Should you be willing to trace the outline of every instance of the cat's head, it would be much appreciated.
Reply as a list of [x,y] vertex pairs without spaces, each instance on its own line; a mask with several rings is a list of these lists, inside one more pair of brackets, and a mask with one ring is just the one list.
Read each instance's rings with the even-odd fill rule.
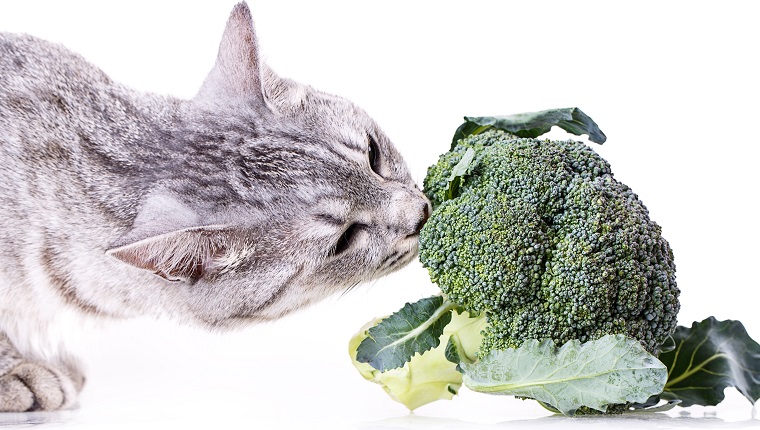
[[[216,144],[207,151],[195,149],[195,156],[211,160],[206,165],[219,165],[221,172],[211,173],[201,168],[177,173],[174,179],[145,197],[131,230],[113,244],[107,253],[129,264],[152,273],[186,291],[187,302],[199,319],[213,326],[235,325],[239,321],[273,319],[325,297],[399,269],[417,256],[418,234],[430,212],[430,203],[415,184],[402,157],[387,136],[365,112],[347,100],[280,77],[260,61],[250,12],[243,2],[234,8],[221,43],[217,62],[195,99],[189,102],[190,110],[200,112],[201,130],[211,124],[227,124]],[[201,190],[188,194],[171,185],[194,177],[197,184],[210,183],[224,191],[214,196]]]

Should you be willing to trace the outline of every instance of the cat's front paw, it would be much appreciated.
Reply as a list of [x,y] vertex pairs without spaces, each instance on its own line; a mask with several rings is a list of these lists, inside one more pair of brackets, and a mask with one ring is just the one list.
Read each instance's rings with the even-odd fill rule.
[[55,410],[67,408],[73,404],[79,391],[83,384],[83,378],[77,376],[73,378],[65,372],[42,364],[30,362],[21,362],[4,375],[0,376],[0,412],[20,412],[40,410]]

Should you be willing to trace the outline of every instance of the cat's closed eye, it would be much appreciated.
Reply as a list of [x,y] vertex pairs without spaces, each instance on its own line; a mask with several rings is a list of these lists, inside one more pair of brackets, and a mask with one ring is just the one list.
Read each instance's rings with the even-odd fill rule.
[[331,253],[332,256],[337,256],[341,254],[350,248],[355,240],[357,235],[361,232],[361,230],[367,227],[365,224],[359,223],[353,223],[348,226],[340,236]]

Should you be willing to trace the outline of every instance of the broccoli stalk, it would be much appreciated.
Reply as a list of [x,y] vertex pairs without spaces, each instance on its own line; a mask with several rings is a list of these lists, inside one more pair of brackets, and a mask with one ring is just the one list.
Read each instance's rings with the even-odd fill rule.
[[[406,357],[389,365],[390,369],[384,371],[378,369],[369,363],[357,360],[358,346],[370,338],[370,331],[381,326],[380,322],[389,318],[381,318],[371,321],[359,330],[349,342],[349,351],[354,365],[363,377],[382,386],[391,398],[403,404],[411,410],[431,402],[443,399],[450,399],[457,394],[463,382],[462,373],[457,370],[457,364],[449,360],[453,349],[438,346],[441,340],[455,344],[458,360],[473,361],[480,346],[481,333],[485,325],[485,316],[472,318],[468,313],[452,312],[454,306],[449,302],[445,303],[440,301],[439,309],[449,313],[451,319],[436,337],[438,342],[432,350],[412,352],[410,357]],[[396,314],[394,320],[403,319]]]

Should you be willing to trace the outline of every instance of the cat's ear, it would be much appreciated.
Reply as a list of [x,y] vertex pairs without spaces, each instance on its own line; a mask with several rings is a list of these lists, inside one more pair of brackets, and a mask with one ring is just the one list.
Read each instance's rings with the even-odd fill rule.
[[106,253],[128,264],[151,272],[168,280],[177,281],[196,281],[201,278],[222,271],[232,260],[228,257],[234,252],[235,234],[231,228],[223,225],[206,225],[201,216],[187,204],[179,200],[173,194],[165,192],[157,192],[148,196],[140,207],[129,231],[112,243]]
[[307,102],[307,87],[297,82],[279,76],[266,64],[262,64],[262,74],[266,100],[271,108],[281,114],[294,113],[303,111]]
[[230,254],[230,246],[232,233],[226,226],[203,226],[184,229],[150,237],[131,243],[110,248],[106,253],[130,265],[150,272],[170,281],[195,282],[200,279],[218,273],[227,267],[222,262],[227,260],[226,256]]
[[228,21],[220,44],[216,62],[194,100],[217,102],[221,100],[237,100],[263,107],[267,106],[264,99],[262,84],[261,61],[253,22],[250,10],[245,2],[241,2],[234,7]]

